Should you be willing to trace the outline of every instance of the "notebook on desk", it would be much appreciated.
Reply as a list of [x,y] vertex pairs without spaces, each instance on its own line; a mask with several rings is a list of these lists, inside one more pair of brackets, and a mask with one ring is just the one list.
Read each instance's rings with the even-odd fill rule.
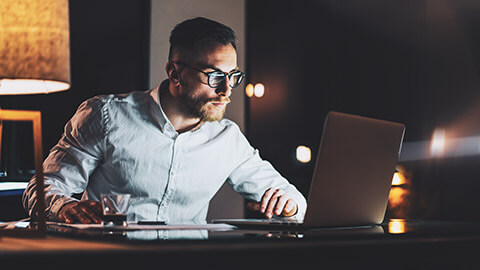
[[391,184],[403,138],[405,128],[403,124],[336,112],[330,112],[326,118],[308,198],[308,207],[304,220],[297,220],[290,218],[252,219],[217,219],[212,221],[216,223],[225,223],[241,227],[279,227],[301,226],[305,228],[336,227],[369,226],[381,223],[384,218]]

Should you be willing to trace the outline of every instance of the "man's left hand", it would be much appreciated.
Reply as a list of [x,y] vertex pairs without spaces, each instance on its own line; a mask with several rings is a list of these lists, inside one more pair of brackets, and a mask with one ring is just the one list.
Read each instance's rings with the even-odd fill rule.
[[298,208],[297,204],[292,197],[283,190],[271,188],[266,190],[264,194],[260,203],[250,202],[246,205],[253,210],[258,211],[265,214],[266,218],[271,218],[274,214],[278,216],[282,215],[287,217],[296,214]]

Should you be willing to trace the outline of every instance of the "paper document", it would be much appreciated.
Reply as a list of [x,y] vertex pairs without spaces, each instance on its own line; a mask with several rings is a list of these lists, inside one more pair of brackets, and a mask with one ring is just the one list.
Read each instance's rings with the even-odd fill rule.
[[98,224],[72,224],[52,222],[47,222],[47,225],[51,225],[60,226],[82,230],[119,230],[123,231],[144,230],[199,230],[222,231],[231,230],[237,228],[234,226],[223,223],[215,224],[180,224],[158,225],[139,225],[135,222],[129,222],[127,226],[106,225]]

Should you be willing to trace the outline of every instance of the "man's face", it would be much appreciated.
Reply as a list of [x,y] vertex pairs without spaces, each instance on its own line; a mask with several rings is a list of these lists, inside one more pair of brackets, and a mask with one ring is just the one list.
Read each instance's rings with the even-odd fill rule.
[[[208,85],[208,75],[188,67],[182,67],[180,74],[180,91],[179,97],[181,98],[183,105],[182,111],[189,117],[199,118],[203,121],[217,121],[223,118],[227,105],[230,101],[231,89],[228,84],[228,78],[217,87],[213,88]],[[183,60],[186,64],[202,71],[206,73],[214,71],[220,71],[228,73],[237,69],[236,52],[232,45],[219,45],[209,48],[202,53],[200,53],[197,57]]]

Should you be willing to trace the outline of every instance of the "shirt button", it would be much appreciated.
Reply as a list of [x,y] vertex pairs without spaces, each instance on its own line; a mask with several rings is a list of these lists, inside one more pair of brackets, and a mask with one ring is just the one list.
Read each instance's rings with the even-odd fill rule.
[[165,202],[163,202],[162,205],[162,206],[166,207],[164,206],[167,206],[167,203]]

